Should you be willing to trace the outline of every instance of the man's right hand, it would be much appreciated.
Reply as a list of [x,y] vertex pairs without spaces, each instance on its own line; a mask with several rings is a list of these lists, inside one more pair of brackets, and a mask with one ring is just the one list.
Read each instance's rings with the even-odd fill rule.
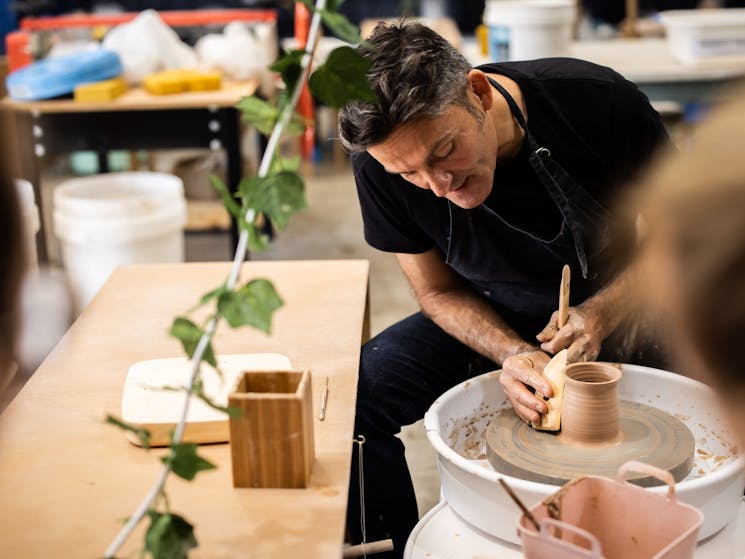
[[[549,356],[541,350],[533,350],[514,355],[504,360],[500,380],[505,393],[520,418],[529,423],[539,423],[540,415],[548,412],[548,408],[542,397],[553,397],[553,390],[551,386],[541,373],[550,360]],[[529,390],[528,385],[535,390],[535,395]]]

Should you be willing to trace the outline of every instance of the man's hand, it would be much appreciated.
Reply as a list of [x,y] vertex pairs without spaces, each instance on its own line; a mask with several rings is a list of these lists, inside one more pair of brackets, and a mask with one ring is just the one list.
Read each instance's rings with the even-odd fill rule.
[[600,352],[601,344],[607,334],[605,326],[607,322],[602,312],[597,311],[594,305],[581,305],[577,307],[570,307],[566,324],[562,327],[558,328],[558,311],[553,313],[549,322],[542,332],[537,335],[537,339],[541,342],[541,349],[550,354],[554,355],[563,349],[568,348],[568,362],[591,361],[595,360]]
[[[505,393],[514,408],[517,415],[527,422],[536,423],[540,421],[540,415],[548,412],[548,408],[542,397],[553,397],[553,390],[551,386],[541,373],[550,360],[547,354],[539,350],[533,350],[511,356],[503,361],[500,381]],[[528,385],[535,390],[535,395],[529,390]]]

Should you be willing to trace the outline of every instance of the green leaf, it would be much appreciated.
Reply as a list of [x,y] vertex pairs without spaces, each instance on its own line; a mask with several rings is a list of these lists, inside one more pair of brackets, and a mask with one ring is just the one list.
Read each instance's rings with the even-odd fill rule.
[[197,454],[197,445],[193,443],[180,443],[171,445],[171,453],[167,456],[160,458],[164,464],[170,464],[173,473],[188,481],[192,481],[199,471],[215,469],[215,465]]
[[350,101],[359,99],[363,101],[374,102],[377,98],[376,94],[370,87],[366,75],[372,63],[352,48],[344,46],[332,51],[325,64],[318,68],[310,77],[309,84],[312,94],[328,105],[335,108],[341,108]]
[[[185,351],[191,359],[203,334],[203,330],[187,318],[183,317],[176,317],[168,334],[176,338],[181,341]],[[218,367],[210,341],[207,346],[202,359],[214,367]]]
[[196,396],[203,402],[210,407],[221,412],[226,413],[230,417],[240,417],[242,414],[242,409],[234,407],[229,407],[222,406],[211,399],[206,395],[200,387],[195,387],[192,393]]
[[257,279],[249,282],[237,291],[223,294],[220,298],[218,304],[218,311],[232,327],[249,325],[270,334],[272,314],[284,304],[270,281],[263,279]]
[[324,23],[335,35],[344,41],[355,45],[359,43],[361,39],[358,27],[348,20],[346,16],[337,12],[325,9],[320,11],[321,16]]
[[268,248],[270,240],[269,236],[261,231],[255,224],[249,224],[247,228],[248,232],[248,247],[250,251],[259,252],[266,250]]
[[142,446],[147,449],[150,448],[151,434],[149,430],[135,426],[136,425],[129,424],[116,417],[111,415],[107,415],[106,420],[107,423],[114,425],[126,431],[134,433],[140,441]]
[[302,73],[302,66],[301,62],[304,54],[304,50],[296,49],[285,53],[278,58],[269,68],[273,71],[280,73],[285,84],[288,92],[292,92],[296,86]]
[[240,206],[236,200],[235,194],[231,192],[221,179],[215,175],[210,174],[209,177],[210,182],[213,187],[220,195],[224,205],[231,215],[239,220],[242,214]]
[[242,98],[236,106],[242,111],[242,117],[244,121],[252,125],[263,134],[270,135],[279,117],[279,110],[266,101],[254,96]]
[[145,549],[152,555],[153,559],[188,559],[189,550],[197,547],[197,541],[193,532],[193,526],[182,517],[172,513],[160,513],[153,510],[148,511],[151,522],[145,535]]
[[277,174],[283,171],[291,171],[295,172],[299,169],[301,161],[300,155],[290,158],[276,156],[273,160],[270,169],[270,173]]
[[199,307],[205,304],[211,300],[220,297],[218,296],[228,289],[223,285],[203,295],[199,303]]
[[270,218],[277,228],[281,230],[285,228],[291,215],[306,207],[304,192],[304,185],[302,179],[295,171],[282,171],[276,174],[270,175],[263,178],[255,177],[241,183],[241,192],[245,204]]

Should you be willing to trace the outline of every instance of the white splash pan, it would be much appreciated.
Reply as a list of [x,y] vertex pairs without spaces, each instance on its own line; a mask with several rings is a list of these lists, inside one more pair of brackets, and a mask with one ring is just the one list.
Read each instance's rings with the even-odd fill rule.
[[[475,377],[454,387],[437,399],[426,414],[424,420],[428,438],[438,455],[440,477],[443,496],[455,512],[470,524],[489,534],[520,545],[515,526],[520,511],[497,482],[503,476],[527,506],[531,507],[556,491],[559,487],[502,475],[495,471],[486,458],[484,435],[486,427],[497,412],[509,405],[498,379],[499,371]],[[674,373],[635,365],[623,365],[623,376],[619,385],[620,398],[651,405],[676,416],[690,428],[696,441],[695,463],[690,474],[676,486],[677,498],[700,509],[706,518],[699,532],[699,541],[719,531],[735,516],[745,488],[745,458],[739,454],[716,405],[713,391],[706,385]],[[648,490],[662,494],[668,492],[665,485]]]

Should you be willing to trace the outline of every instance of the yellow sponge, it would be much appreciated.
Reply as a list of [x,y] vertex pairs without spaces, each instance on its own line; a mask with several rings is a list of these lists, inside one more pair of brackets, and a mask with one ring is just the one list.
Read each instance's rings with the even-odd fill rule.
[[123,78],[118,77],[111,79],[77,86],[74,91],[74,100],[78,102],[107,102],[111,101],[125,92],[127,88],[127,84]]
[[145,89],[152,94],[164,94],[177,93],[185,91],[202,91],[219,89],[221,86],[221,75],[217,72],[202,72],[194,70],[165,70],[145,77],[144,82]]
[[221,74],[218,72],[204,72],[184,70],[182,74],[189,91],[203,91],[220,89],[221,85]]
[[149,75],[144,78],[143,83],[146,91],[157,95],[178,93],[186,90],[186,85],[180,75],[170,71],[165,71]]

